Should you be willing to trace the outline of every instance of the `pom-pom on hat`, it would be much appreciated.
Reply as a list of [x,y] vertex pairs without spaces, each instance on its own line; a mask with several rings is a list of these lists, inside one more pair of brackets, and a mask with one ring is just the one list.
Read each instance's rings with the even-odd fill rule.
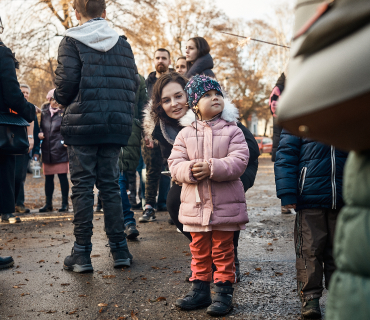
[[211,90],[217,90],[223,96],[222,90],[220,84],[214,79],[207,76],[201,75],[196,75],[189,80],[185,87],[185,91],[187,95],[189,107],[192,108],[196,106],[203,95],[207,92]]
[[52,98],[54,97],[54,94],[55,88],[51,90],[50,90],[47,95],[46,98],[50,103],[51,99]]

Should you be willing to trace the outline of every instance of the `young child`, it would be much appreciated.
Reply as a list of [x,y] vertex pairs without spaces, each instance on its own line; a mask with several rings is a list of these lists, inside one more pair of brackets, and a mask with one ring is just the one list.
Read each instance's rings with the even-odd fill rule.
[[[232,285],[235,281],[234,249],[233,242],[234,231],[245,229],[245,225],[248,221],[244,189],[240,178],[247,166],[249,158],[249,150],[243,134],[237,126],[238,111],[231,103],[224,99],[219,83],[215,80],[206,76],[197,75],[190,80],[185,88],[188,98],[189,109],[185,116],[180,120],[180,124],[185,127],[177,136],[170,156],[168,160],[172,178],[182,184],[181,201],[179,220],[184,226],[184,231],[190,232],[192,237],[190,248],[192,254],[191,273],[192,289],[185,297],[176,301],[175,305],[181,309],[189,310],[208,306],[207,313],[214,316],[225,315],[231,311],[233,290]],[[216,267],[213,277],[216,287],[213,302],[210,293],[210,283],[212,279],[212,261]]]
[[124,230],[124,220],[120,193],[118,159],[121,147],[126,146],[132,131],[133,113],[137,84],[135,59],[129,43],[114,30],[110,28],[106,19],[106,0],[74,0],[73,5],[79,25],[66,31],[58,49],[58,65],[56,72],[54,99],[60,104],[67,107],[62,119],[61,133],[67,146],[72,184],[72,201],[74,212],[74,234],[76,238],[71,255],[64,260],[64,268],[76,272],[93,272],[90,256],[92,249],[91,239],[93,226],[94,184],[99,189],[105,215],[105,228],[113,258],[113,265],[117,268],[130,265],[132,258],[127,246]]

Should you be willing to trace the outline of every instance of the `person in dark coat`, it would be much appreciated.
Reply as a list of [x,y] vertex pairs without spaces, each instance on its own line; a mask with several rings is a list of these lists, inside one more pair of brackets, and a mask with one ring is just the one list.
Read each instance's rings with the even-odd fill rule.
[[74,212],[74,232],[76,239],[71,255],[66,257],[63,268],[77,272],[93,272],[90,256],[92,248],[91,239],[93,226],[94,184],[99,188],[105,219],[105,228],[114,262],[114,267],[130,266],[132,258],[127,246],[119,184],[118,183],[119,175],[118,158],[121,147],[126,145],[131,134],[136,90],[138,86],[137,70],[132,50],[128,42],[108,25],[106,20],[105,1],[91,0],[87,3],[83,0],[75,0],[76,16],[79,26],[67,30],[59,46],[54,97],[57,103],[67,107],[62,119],[61,132],[65,143],[68,147],[69,164],[72,184],[72,201]]
[[[1,122],[1,113],[9,113],[11,110],[16,112],[28,122],[32,122],[35,118],[35,106],[26,100],[20,89],[15,70],[18,63],[15,58],[11,50],[5,46],[3,42],[0,39],[0,124]],[[15,155],[2,155],[0,150],[0,206],[1,222],[16,222],[16,218],[13,214],[15,211],[15,197],[14,193],[15,183]],[[0,269],[11,267],[14,263],[13,257],[0,257]],[[0,29],[2,29],[1,18],[0,20]]]
[[277,195],[281,200],[283,205],[296,210],[297,214],[294,229],[294,235],[296,256],[297,290],[302,303],[302,316],[309,318],[321,317],[319,302],[323,289],[322,279],[325,275],[325,288],[329,287],[330,279],[335,269],[333,254],[333,246],[336,223],[339,211],[344,205],[342,194],[343,172],[348,153],[337,150],[333,147],[327,146],[315,141],[300,138],[292,135],[283,128],[276,156],[275,169],[275,176]]
[[[187,79],[174,71],[161,77],[156,84],[153,91],[153,98],[144,111],[144,119],[143,123],[145,135],[152,138],[154,143],[159,144],[164,161],[166,161],[170,155],[177,135],[183,128],[178,121],[184,116],[188,109],[186,95],[184,89]],[[247,168],[240,178],[243,184],[245,192],[253,186],[258,168],[259,147],[254,137],[248,129],[238,121],[237,125],[242,130],[249,148],[250,156]],[[181,202],[180,197],[182,187],[174,183],[169,192],[167,200],[168,211],[173,221],[179,230],[191,241],[191,234],[183,231],[183,226],[178,219],[178,215]],[[240,231],[236,231],[234,237],[235,264],[238,281],[240,280],[239,261],[237,255],[237,250]]]
[[57,103],[53,97],[55,89],[51,89],[47,95],[48,105],[49,107],[44,106],[44,110],[41,115],[41,119],[40,126],[41,130],[39,134],[39,137],[42,142],[41,148],[42,152],[43,172],[45,176],[45,189],[46,203],[44,207],[38,210],[41,212],[49,212],[53,211],[52,199],[54,190],[54,175],[57,174],[60,182],[62,197],[62,205],[58,212],[64,212],[68,211],[68,201],[69,185],[67,176],[69,163],[67,149],[60,131],[64,109]]
[[[156,145],[149,149],[143,142],[142,149],[142,154],[146,169],[145,192],[145,205],[143,210],[143,214],[139,219],[139,223],[144,223],[151,222],[156,220],[155,211],[155,207],[159,211],[167,211],[166,202],[167,196],[170,186],[170,178],[159,173],[164,170],[163,164],[163,160],[161,155],[160,148]],[[151,97],[153,88],[158,78],[163,74],[170,72],[171,57],[169,51],[163,48],[160,48],[156,50],[154,57],[154,62],[156,71],[151,72],[145,82],[147,89],[149,100]],[[157,190],[158,192],[158,202],[157,199]]]
[[195,37],[189,39],[186,46],[186,56],[187,68],[186,77],[189,79],[195,75],[199,74],[209,76],[215,78],[215,75],[212,70],[214,65],[213,60],[210,54],[210,47],[207,41],[202,37]]

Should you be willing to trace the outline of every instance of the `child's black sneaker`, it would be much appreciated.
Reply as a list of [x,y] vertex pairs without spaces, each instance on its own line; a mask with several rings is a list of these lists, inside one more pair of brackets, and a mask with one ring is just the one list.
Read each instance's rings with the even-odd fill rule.
[[155,215],[155,211],[153,207],[149,205],[146,205],[144,210],[143,212],[143,216],[139,218],[139,222],[143,223],[155,221],[156,219]]
[[109,245],[114,261],[114,268],[129,267],[131,264],[133,257],[129,251],[126,239],[123,240],[123,241],[116,243],[109,241]]
[[80,273],[91,272],[93,271],[93,268],[91,262],[90,254],[92,250],[92,244],[86,245],[79,245],[75,242],[70,256],[67,256],[64,261],[64,269],[69,270]]
[[179,299],[175,302],[175,306],[180,308],[184,310],[192,310],[209,306],[212,302],[210,291],[210,283],[204,281],[196,280],[192,282],[192,288],[190,292],[183,298]]
[[233,308],[232,302],[233,294],[234,289],[232,287],[230,282],[230,285],[221,284],[217,283],[216,286],[215,291],[216,293],[212,300],[212,304],[207,308],[207,314],[211,315],[212,316],[222,316],[228,314]]
[[125,231],[127,235],[127,239],[131,240],[135,240],[139,235],[139,231],[137,229],[135,223],[131,223],[126,226],[126,230]]
[[9,268],[13,266],[14,265],[14,261],[12,257],[10,256],[6,256],[4,257],[0,257],[0,269]]
[[319,298],[316,298],[311,300],[305,301],[302,303],[302,307],[301,312],[303,320],[304,319],[321,319],[321,312],[319,302]]

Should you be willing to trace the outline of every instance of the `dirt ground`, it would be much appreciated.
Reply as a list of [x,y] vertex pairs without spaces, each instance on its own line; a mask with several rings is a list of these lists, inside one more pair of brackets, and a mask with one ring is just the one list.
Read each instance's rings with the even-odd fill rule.
[[[23,223],[13,225],[0,224],[0,252],[1,256],[12,255],[15,261],[14,268],[1,271],[0,304],[0,319],[141,319],[210,319],[204,309],[188,312],[178,310],[174,305],[175,300],[187,293],[191,285],[183,280],[189,272],[191,258],[187,239],[172,226],[167,223],[169,213],[163,212],[158,213],[156,222],[137,225],[140,232],[139,241],[129,242],[129,248],[134,257],[132,267],[125,269],[114,269],[112,259],[106,246],[107,240],[104,231],[104,216],[100,213],[94,215],[94,230],[92,259],[94,274],[78,274],[63,270],[62,266],[65,256],[70,254],[74,239],[72,222],[73,216],[72,210],[65,214],[38,214],[35,209],[32,214],[21,216]],[[273,164],[268,156],[260,157],[260,164],[255,186],[247,192],[247,201],[250,220],[246,230],[242,231],[238,248],[242,277],[241,282],[235,285],[234,310],[224,319],[299,319],[300,305],[296,290],[295,277],[295,260],[293,238],[293,227],[295,214],[285,215],[280,214],[280,202],[276,197],[273,170]],[[28,174],[26,185],[26,206],[34,209],[44,205],[44,179],[34,179]],[[59,207],[61,200],[59,183],[56,177],[55,186],[54,206]],[[322,299],[323,312],[326,299],[326,290]],[[137,211],[135,215],[136,220],[140,217],[141,212]]]

